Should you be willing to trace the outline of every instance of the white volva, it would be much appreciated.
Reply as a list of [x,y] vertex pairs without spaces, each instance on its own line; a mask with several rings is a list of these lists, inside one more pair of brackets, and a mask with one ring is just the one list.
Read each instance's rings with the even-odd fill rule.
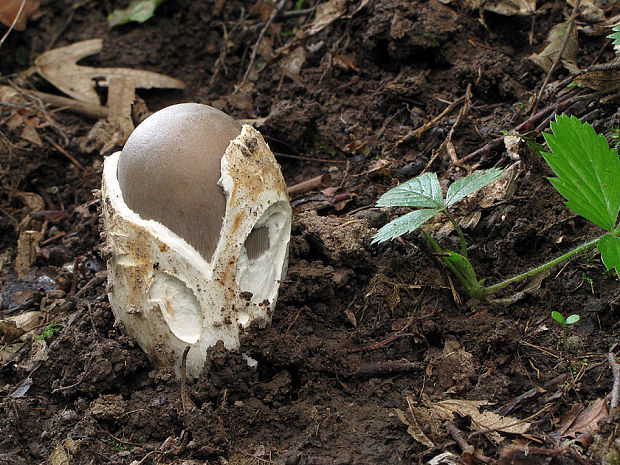
[[[187,374],[197,377],[202,371],[208,348],[222,340],[226,348],[239,348],[239,330],[258,317],[270,322],[280,283],[286,273],[291,223],[291,211],[284,181],[277,163],[260,133],[250,126],[243,126],[240,135],[231,142],[221,160],[220,185],[226,197],[226,209],[215,251],[208,262],[193,246],[158,221],[144,219],[126,205],[117,176],[120,151],[107,158],[104,165],[102,192],[102,208],[108,259],[109,299],[114,314],[125,332],[132,336],[155,364],[179,367],[185,346],[191,346],[187,359]],[[250,241],[263,245],[250,248]]]

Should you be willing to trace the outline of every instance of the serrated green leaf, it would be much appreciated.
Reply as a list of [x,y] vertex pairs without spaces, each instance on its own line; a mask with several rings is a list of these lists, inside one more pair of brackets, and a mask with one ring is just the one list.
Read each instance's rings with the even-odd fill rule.
[[567,325],[570,325],[575,323],[579,321],[580,319],[579,315],[574,314],[569,316],[568,316],[565,321]]
[[563,315],[559,312],[555,311],[552,311],[551,315],[554,320],[563,325],[566,323],[566,322]]
[[389,190],[378,199],[377,204],[378,207],[384,207],[405,206],[426,208],[439,209],[444,209],[444,200],[439,182],[435,173],[425,173]]
[[373,237],[372,243],[382,242],[399,237],[405,234],[416,230],[433,216],[441,210],[437,209],[420,209],[407,214],[395,219],[380,229]]
[[620,237],[615,236],[608,234],[602,237],[599,241],[597,247],[601,254],[601,258],[607,270],[615,269],[616,273],[620,273]]
[[616,148],[612,150],[603,135],[598,135],[588,123],[583,124],[574,116],[563,115],[556,118],[556,122],[551,124],[553,134],[543,134],[552,153],[543,153],[544,158],[557,176],[549,179],[559,193],[567,200],[566,204],[571,210],[610,232],[615,225],[620,207],[620,162]]
[[497,168],[492,168],[487,170],[477,171],[456,181],[450,185],[446,197],[446,203],[448,207],[459,201],[468,195],[494,182],[501,176],[502,170]]
[[615,32],[606,37],[613,40],[614,40],[614,45],[620,45],[620,25],[616,25],[612,30]]
[[108,21],[109,27],[112,27],[124,24],[130,22],[139,22],[141,23],[146,21],[152,17],[157,7],[161,4],[163,0],[134,0],[130,3],[129,7],[123,10],[118,9],[113,11],[108,17]]

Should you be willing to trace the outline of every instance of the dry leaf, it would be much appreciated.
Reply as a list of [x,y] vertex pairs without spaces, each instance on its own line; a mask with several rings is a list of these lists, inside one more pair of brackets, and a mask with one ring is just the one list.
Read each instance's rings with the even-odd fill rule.
[[[3,0],[0,4],[0,22],[9,28],[12,24],[19,12],[20,14],[18,19],[14,25],[14,29],[20,31],[24,30],[28,19],[30,17],[38,10],[40,2],[39,0],[26,0],[25,3],[21,0]],[[22,3],[24,3],[24,7],[22,8]]]
[[108,101],[109,113],[107,119],[98,121],[80,144],[80,150],[87,152],[100,148],[99,152],[103,155],[116,147],[122,146],[126,141],[133,131],[134,127],[132,117],[132,104],[135,98],[135,86],[132,78],[125,76],[111,78],[108,95]]
[[605,93],[610,93],[616,91],[620,91],[620,71],[608,70],[610,71],[594,71],[586,73],[576,78],[574,82],[583,86]]
[[434,443],[426,436],[415,419],[416,418],[412,415],[407,416],[404,411],[398,409],[394,409],[401,422],[407,426],[407,432],[411,435],[413,439],[430,448],[434,447]]
[[285,56],[283,58],[281,62],[281,66],[283,71],[285,75],[295,81],[299,79],[301,69],[306,60],[306,52],[304,47],[301,46],[296,48]]
[[467,0],[472,9],[478,9],[482,11],[488,11],[505,16],[511,16],[515,15],[524,16],[530,16],[536,13],[536,0],[498,0],[494,1],[478,0]]
[[[541,53],[530,55],[529,59],[538,65],[546,72],[548,72],[557,55],[560,51],[569,22],[568,21],[555,25],[550,31],[547,38],[547,45]],[[564,66],[571,74],[575,74],[579,72],[579,68],[576,63],[576,58],[578,50],[577,32],[574,28],[569,36],[568,41],[564,50],[561,61]]]
[[32,230],[27,230],[20,233],[17,246],[17,255],[15,261],[15,266],[19,278],[23,277],[28,271],[36,259],[38,245],[43,236],[41,232]]
[[[438,402],[431,402],[429,406],[435,415],[443,420],[452,421],[455,413],[461,416],[467,416],[471,417],[472,423],[472,427],[475,431],[490,430],[515,434],[523,434],[530,428],[531,424],[513,417],[507,416],[502,416],[489,411],[480,412],[480,407],[490,404],[488,401],[481,401],[457,399],[451,399]],[[489,433],[489,437],[498,442],[502,439],[500,435],[496,433]]]
[[585,410],[582,406],[577,406],[564,418],[560,427],[550,435],[557,440],[568,437],[574,438],[581,433],[593,433],[599,431],[598,421],[609,416],[606,403],[604,398],[600,398],[590,404]]
[[306,34],[309,36],[316,34],[331,24],[343,15],[346,11],[346,0],[329,0],[326,2],[321,4],[316,8],[316,12],[314,20],[306,30]]
[[42,197],[38,194],[30,192],[20,192],[15,195],[26,205],[27,205],[31,212],[42,211],[45,207],[45,202]]
[[52,452],[49,457],[49,463],[52,465],[70,465],[70,461],[68,453],[59,441],[57,445]]
[[85,57],[99,52],[102,47],[102,39],[92,39],[45,52],[35,59],[35,65],[38,73],[63,92],[78,100],[92,104],[100,104],[99,98],[95,90],[95,78],[98,85],[105,87],[109,85],[111,79],[115,77],[119,78],[128,77],[134,81],[136,88],[172,88],[181,89],[185,87],[182,81],[157,73],[141,70],[135,70],[127,68],[98,68],[76,65],[78,61]]
[[[587,22],[592,23],[598,23],[606,20],[605,13],[591,0],[581,0],[579,7],[581,17]],[[568,4],[573,7],[575,6],[575,0],[567,0]]]
[[430,448],[436,446],[427,435],[424,430],[435,436],[440,435],[440,423],[436,417],[434,417],[429,409],[425,407],[416,405],[412,396],[406,396],[408,407],[407,413],[399,409],[394,409],[401,422],[408,426],[407,432],[417,441]]

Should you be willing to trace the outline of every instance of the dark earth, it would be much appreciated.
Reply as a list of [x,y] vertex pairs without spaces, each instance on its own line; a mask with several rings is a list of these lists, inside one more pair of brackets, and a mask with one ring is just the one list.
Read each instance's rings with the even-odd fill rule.
[[[0,104],[0,320],[38,310],[33,329],[25,333],[5,320],[0,327],[0,464],[375,464],[426,463],[577,464],[620,463],[619,414],[606,411],[614,379],[608,353],[618,353],[620,286],[616,273],[607,272],[595,250],[551,270],[542,280],[513,287],[494,297],[509,298],[523,290],[511,304],[470,300],[417,231],[385,244],[370,244],[376,230],[408,209],[375,209],[376,199],[390,188],[427,170],[436,172],[444,186],[478,168],[519,166],[509,190],[463,201],[454,212],[458,218],[474,218],[465,229],[470,257],[479,275],[492,284],[559,255],[601,233],[597,227],[568,210],[546,178],[552,174],[542,157],[523,142],[509,154],[500,136],[516,129],[543,144],[540,133],[559,112],[578,116],[612,141],[620,120],[617,96],[567,86],[571,76],[562,62],[553,71],[535,110],[531,107],[548,73],[527,57],[542,50],[552,27],[570,18],[574,7],[561,0],[538,3],[536,13],[508,16],[456,0],[345,0],[328,2],[335,14],[318,26],[327,15],[316,0],[268,2],[166,0],[149,21],[109,28],[106,15],[129,4],[125,1],[43,1],[23,31],[12,30],[0,49],[0,82],[20,97]],[[178,102],[208,103],[259,129],[275,153],[289,187],[322,175],[322,183],[292,195],[293,221],[289,269],[270,325],[254,324],[244,332],[239,352],[213,347],[198,380],[187,379],[187,401],[173,369],[153,366],[137,345],[116,326],[107,299],[105,261],[101,258],[98,197],[103,157],[122,147],[123,138],[98,141],[88,136],[97,119],[66,107],[46,104],[32,92],[62,93],[28,67],[46,50],[101,37],[104,49],[79,63],[90,66],[145,69],[183,80],[186,89],[137,89],[133,115],[135,125],[152,112]],[[597,21],[584,14],[573,17],[577,40],[576,65],[581,69],[615,60],[605,21],[620,15],[618,3],[583,3],[602,12]],[[480,412],[495,412],[526,428],[508,432],[478,425],[478,410],[437,418],[430,407],[447,400],[479,402]],[[458,247],[458,237],[440,219],[430,225],[443,246]],[[551,319],[551,311],[581,316],[569,329],[566,350],[561,326]],[[29,254],[18,275],[18,237]],[[241,353],[258,360],[258,369],[249,368]],[[105,105],[107,88],[97,89]],[[451,111],[433,121],[454,101]]]

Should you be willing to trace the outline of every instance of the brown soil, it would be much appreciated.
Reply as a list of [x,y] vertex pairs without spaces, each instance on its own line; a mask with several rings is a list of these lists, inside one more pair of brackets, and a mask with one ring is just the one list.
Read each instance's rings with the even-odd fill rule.
[[[24,342],[16,339],[2,326],[0,382],[0,464],[106,464],[155,463],[282,464],[423,463],[446,451],[455,455],[445,463],[474,463],[487,457],[493,463],[599,463],[620,442],[614,417],[604,419],[590,438],[578,440],[551,434],[567,424],[565,419],[609,394],[614,379],[606,356],[619,337],[620,285],[615,274],[606,272],[596,252],[580,257],[551,272],[538,287],[511,305],[469,301],[416,233],[382,245],[370,245],[375,229],[407,210],[388,211],[372,208],[378,197],[389,188],[422,172],[457,120],[462,103],[418,137],[405,136],[439,114],[471,86],[471,107],[456,127],[451,142],[461,158],[529,118],[524,109],[541,86],[546,74],[526,57],[541,50],[550,29],[572,13],[565,1],[552,0],[533,18],[474,12],[460,2],[381,0],[345,2],[346,13],[318,33],[302,38],[316,12],[277,18],[267,31],[248,78],[243,80],[254,45],[267,19],[243,1],[215,2],[167,1],[148,22],[108,29],[106,15],[129,2],[108,0],[100,2],[44,2],[24,32],[13,31],[3,45],[0,66],[3,83],[28,91],[58,92],[38,75],[22,73],[44,50],[102,36],[103,51],[82,61],[89,66],[146,69],[184,80],[186,89],[137,91],[140,101],[150,112],[184,100],[211,104],[240,119],[252,119],[276,155],[289,186],[328,172],[330,185],[293,197],[294,216],[289,268],[271,325],[255,325],[245,332],[239,353],[213,347],[201,378],[188,381],[188,394],[195,407],[182,406],[179,381],[170,369],[155,368],[137,346],[117,328],[107,300],[105,264],[99,253],[98,202],[91,192],[99,187],[103,156],[82,143],[96,121],[81,115],[42,107],[38,102],[0,105],[0,318],[40,309],[45,318]],[[464,202],[459,217],[480,211],[478,224],[466,230],[471,259],[479,274],[494,283],[556,256],[598,234],[595,227],[570,212],[546,179],[551,173],[540,157],[522,144],[519,150],[522,166],[514,195],[481,209],[476,201]],[[424,446],[398,417],[408,410],[408,397],[413,408],[448,399],[488,401],[486,408],[532,423],[527,433],[477,434],[471,416],[457,416],[434,431],[429,420],[419,427],[436,447]],[[618,105],[588,97],[565,108],[607,135],[620,121]],[[603,36],[579,31],[578,66],[612,61],[613,51]],[[34,262],[25,276],[18,278],[15,269],[18,236],[26,230],[44,231]],[[509,166],[512,162],[502,144],[465,160],[469,167]],[[464,175],[443,147],[429,168],[447,183]],[[539,105],[540,110],[563,99],[567,71],[560,65]],[[571,329],[568,353],[563,350],[561,328],[549,317],[553,310],[582,317]],[[300,44],[307,52],[299,75],[284,71],[288,55]],[[34,123],[42,145],[26,141],[17,118]],[[458,246],[454,232],[439,237],[444,245]],[[34,341],[51,321],[59,330]],[[46,204],[33,213],[30,192]],[[242,352],[259,361],[257,370],[246,365]],[[612,1],[606,11],[608,19],[620,12]],[[474,451],[458,442],[455,428]],[[282,11],[295,11],[294,2],[288,1]],[[303,1],[302,11],[320,2]]]

